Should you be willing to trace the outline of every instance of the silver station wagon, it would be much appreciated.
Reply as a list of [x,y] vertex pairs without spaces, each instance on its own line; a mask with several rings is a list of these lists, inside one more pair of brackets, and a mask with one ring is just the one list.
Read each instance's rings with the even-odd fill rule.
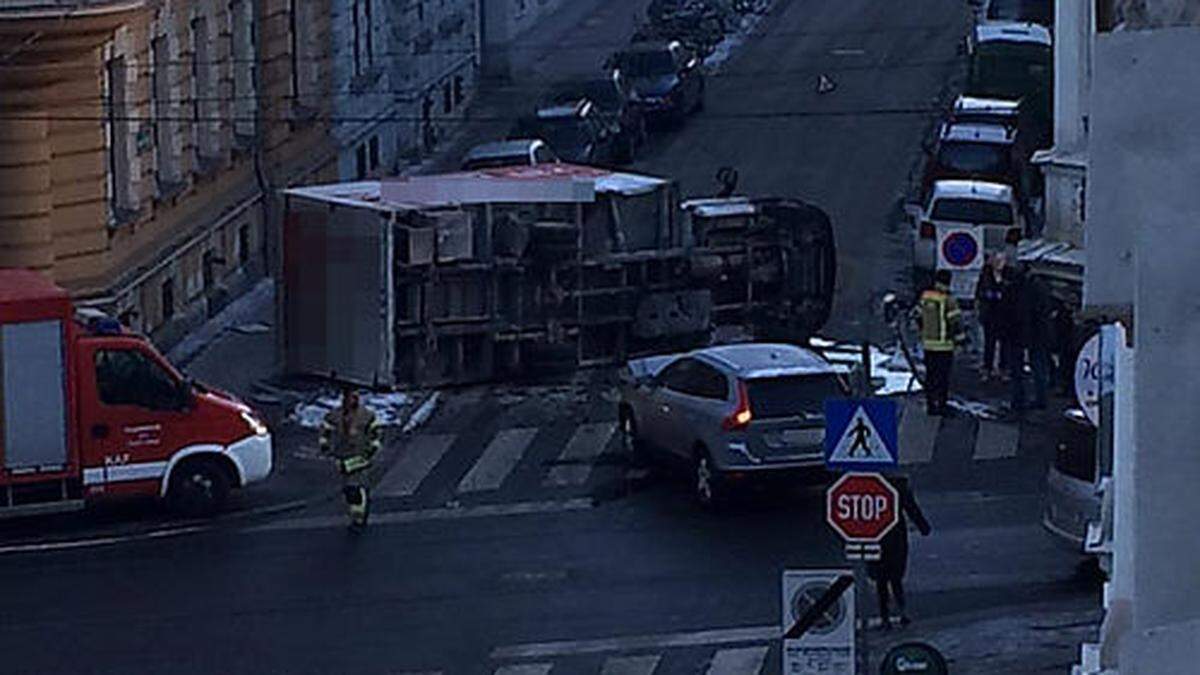
[[758,478],[796,472],[823,473],[824,400],[847,396],[847,386],[831,364],[810,350],[787,344],[748,343],[703,348],[686,353],[630,360],[623,374],[618,415],[627,451],[646,460],[652,454],[661,455],[687,467],[695,499],[704,507],[714,507],[733,486]]

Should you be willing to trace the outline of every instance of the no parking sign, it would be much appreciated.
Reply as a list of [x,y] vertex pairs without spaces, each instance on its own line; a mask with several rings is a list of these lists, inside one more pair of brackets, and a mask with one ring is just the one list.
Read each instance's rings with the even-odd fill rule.
[[981,269],[983,264],[983,248],[982,237],[975,229],[966,227],[938,227],[938,242],[937,269],[947,269],[952,271]]

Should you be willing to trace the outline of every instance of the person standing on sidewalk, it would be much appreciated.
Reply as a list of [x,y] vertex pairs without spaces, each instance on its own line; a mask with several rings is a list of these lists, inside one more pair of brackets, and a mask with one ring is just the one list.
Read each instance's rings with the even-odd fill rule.
[[912,521],[923,536],[928,536],[932,528],[917,504],[907,476],[898,475],[887,478],[900,495],[898,521],[880,542],[880,560],[867,563],[867,574],[876,584],[882,630],[891,629],[889,598],[894,599],[899,613],[900,625],[908,625],[911,621],[907,612],[903,581],[907,569],[908,551],[908,519]]
[[[1022,264],[1019,269],[1019,305],[1021,313],[1021,329],[1028,358],[1033,388],[1032,408],[1041,409],[1046,408],[1050,363],[1049,354],[1052,338],[1051,314],[1053,309],[1049,291],[1044,281],[1037,275],[1032,273]],[[1025,404],[1024,378],[1014,378],[1013,399],[1013,410],[1020,410]]]
[[917,319],[923,345],[926,375],[927,414],[932,415],[948,415],[948,395],[954,352],[957,344],[962,340],[961,313],[956,301],[950,293],[951,274],[950,270],[937,270],[933,286],[923,292],[919,301]]
[[[975,300],[983,336],[983,361],[981,369],[981,380],[986,382],[992,377],[995,371],[998,352],[1002,355],[1000,309],[1004,287],[1003,274],[1006,260],[1003,253],[996,253],[988,256],[976,287]],[[1000,370],[1005,367],[1004,359],[1000,357]]]
[[327,414],[322,423],[319,439],[321,452],[332,456],[336,461],[343,485],[343,494],[346,502],[352,528],[359,529],[366,525],[369,513],[367,479],[372,460],[381,447],[381,431],[373,412],[361,406],[358,392],[346,386],[343,390],[341,405]]

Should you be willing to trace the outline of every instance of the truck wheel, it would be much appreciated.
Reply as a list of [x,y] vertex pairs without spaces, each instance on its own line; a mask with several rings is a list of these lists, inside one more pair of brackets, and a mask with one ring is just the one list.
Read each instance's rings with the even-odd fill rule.
[[167,495],[169,505],[175,510],[190,517],[205,517],[217,514],[225,504],[230,488],[230,481],[225,471],[212,460],[200,459],[184,463],[173,471]]

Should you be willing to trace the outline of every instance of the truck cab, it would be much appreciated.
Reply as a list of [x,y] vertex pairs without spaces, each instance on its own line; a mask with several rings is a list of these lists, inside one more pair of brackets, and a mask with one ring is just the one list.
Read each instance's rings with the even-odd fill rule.
[[68,294],[34,271],[2,270],[0,276],[0,436],[0,516],[71,510],[101,498],[140,495],[165,498],[186,515],[208,515],[220,510],[230,490],[267,478],[272,468],[272,442],[269,430],[253,410],[233,396],[190,381],[177,371],[144,337],[127,332],[114,319],[75,317]]

